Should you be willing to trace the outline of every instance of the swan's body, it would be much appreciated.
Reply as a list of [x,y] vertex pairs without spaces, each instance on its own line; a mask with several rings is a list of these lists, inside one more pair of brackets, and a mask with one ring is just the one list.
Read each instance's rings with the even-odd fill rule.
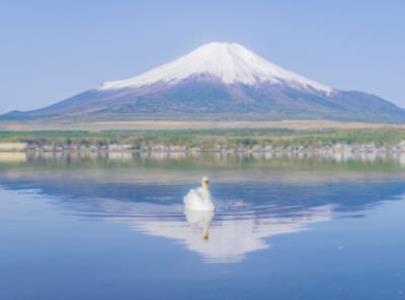
[[195,211],[214,211],[215,209],[214,205],[211,199],[209,188],[209,182],[208,178],[204,177],[202,181],[202,186],[195,189],[191,189],[188,193],[184,198],[185,209]]

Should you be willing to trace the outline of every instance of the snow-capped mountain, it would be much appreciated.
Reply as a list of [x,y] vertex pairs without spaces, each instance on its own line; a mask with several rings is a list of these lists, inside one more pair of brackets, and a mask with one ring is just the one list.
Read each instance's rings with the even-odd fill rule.
[[320,91],[330,93],[333,89],[328,86],[305,78],[299,75],[284,69],[272,63],[257,55],[241,45],[234,43],[209,43],[200,47],[188,54],[174,61],[135,77],[124,80],[107,82],[101,86],[101,90],[110,90],[126,88],[139,88],[143,86],[155,84],[159,82],[170,84],[174,84],[196,75],[209,75],[218,79],[225,84],[243,84],[251,86],[267,82],[273,84],[281,84],[296,88]]
[[100,87],[82,93],[42,109],[25,112],[14,112],[7,114],[2,118],[66,118],[70,117],[81,118],[124,118],[199,119],[323,119],[373,121],[405,122],[405,111],[384,99],[365,93],[354,91],[342,91],[304,77],[276,65],[238,44],[232,43],[208,43],[182,57],[166,64],[129,79],[105,82]]

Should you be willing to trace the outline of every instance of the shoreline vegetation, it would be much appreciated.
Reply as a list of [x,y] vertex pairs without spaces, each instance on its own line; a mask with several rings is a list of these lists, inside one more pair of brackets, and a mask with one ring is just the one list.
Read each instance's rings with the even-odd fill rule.
[[229,153],[260,153],[317,154],[321,154],[392,153],[405,153],[405,128],[392,126],[367,128],[359,126],[352,128],[331,128],[317,129],[305,127],[301,129],[295,128],[242,128],[238,129],[222,128],[184,129],[163,129],[151,130],[147,129],[133,130],[103,130],[99,131],[69,130],[10,131],[0,131],[0,152],[51,152],[55,153],[64,152],[132,152],[145,153],[149,152],[158,153],[195,153],[206,152]]

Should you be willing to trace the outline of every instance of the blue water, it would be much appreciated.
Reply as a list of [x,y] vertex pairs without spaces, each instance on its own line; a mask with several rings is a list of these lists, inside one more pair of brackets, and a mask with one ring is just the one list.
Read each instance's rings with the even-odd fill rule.
[[[250,162],[235,166],[196,163],[192,161],[164,163],[147,162],[130,164],[98,162],[76,163],[34,161],[7,163],[0,171],[0,299],[276,299],[405,299],[405,177],[402,171],[390,163],[370,168],[369,163],[330,169],[325,162],[304,164],[296,163],[263,165]],[[182,199],[189,189],[198,185],[201,174],[210,176],[217,209],[215,215],[183,214]],[[201,236],[204,225],[209,229],[208,241]]]

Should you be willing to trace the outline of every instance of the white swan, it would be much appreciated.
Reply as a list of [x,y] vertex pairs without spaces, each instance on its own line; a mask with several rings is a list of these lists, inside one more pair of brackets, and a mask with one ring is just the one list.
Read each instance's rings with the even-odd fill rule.
[[201,211],[214,211],[215,209],[214,205],[211,199],[209,188],[209,179],[206,177],[202,177],[202,186],[195,189],[191,189],[188,193],[184,198],[185,210]]

